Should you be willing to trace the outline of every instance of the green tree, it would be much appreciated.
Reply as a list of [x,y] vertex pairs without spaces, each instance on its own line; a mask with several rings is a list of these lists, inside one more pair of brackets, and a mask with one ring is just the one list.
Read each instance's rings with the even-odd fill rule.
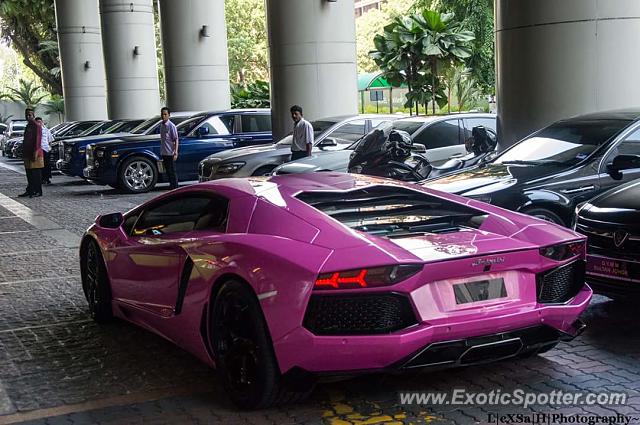
[[23,104],[27,107],[35,108],[47,95],[46,94],[41,86],[37,86],[33,81],[27,81],[20,79],[18,88],[9,88],[9,92],[8,95],[11,100],[19,102]]
[[64,100],[62,96],[57,95],[53,95],[48,101],[43,104],[45,113],[49,115],[56,114],[59,122],[62,122],[62,117],[65,113]]
[[55,18],[53,0],[1,0],[0,5],[0,37],[12,47],[19,52],[25,65],[33,71],[51,93],[62,94],[62,85],[59,72],[55,72],[59,67],[59,57],[57,49],[52,49],[47,43],[57,41],[55,30]]
[[259,80],[269,80],[268,49],[266,22],[266,16],[264,0],[226,0],[225,5],[228,45],[229,69],[231,82],[243,85]]
[[439,64],[459,61],[471,56],[467,44],[474,39],[473,34],[461,28],[459,23],[453,21],[453,14],[442,14],[428,9],[418,13],[394,18],[390,24],[384,28],[384,33],[377,35],[374,39],[376,49],[370,53],[391,84],[407,83],[408,90],[406,108],[415,104],[417,110],[420,104],[432,103],[432,112],[435,113],[436,102],[443,107],[447,100],[439,74]]
[[10,114],[6,115],[0,114],[0,123],[8,124],[10,120],[13,116],[13,114]]
[[475,33],[475,39],[471,45],[471,54],[465,61],[466,65],[471,71],[474,77],[486,92],[492,92],[495,85],[494,16],[493,0],[417,0],[414,7],[419,10],[424,8],[454,13],[457,18],[462,20],[462,27]]
[[270,90],[268,82],[259,80],[245,86],[238,84],[231,84],[232,108],[270,108]]

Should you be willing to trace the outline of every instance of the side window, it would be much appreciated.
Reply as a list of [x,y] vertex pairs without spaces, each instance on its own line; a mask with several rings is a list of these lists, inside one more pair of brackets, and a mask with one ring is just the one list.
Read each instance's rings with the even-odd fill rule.
[[429,126],[413,138],[414,143],[424,144],[427,149],[431,149],[447,147],[461,144],[460,131],[458,124],[458,120],[454,119],[435,123]]
[[609,154],[604,162],[604,165],[612,163],[614,158],[619,155],[640,155],[640,129],[637,129],[624,140],[617,145]]
[[253,114],[246,114],[241,116],[242,129],[243,133],[268,132],[272,131],[271,121],[271,117],[269,115]]
[[366,120],[356,120],[347,123],[341,126],[332,132],[329,136],[330,137],[340,140],[344,140],[350,142],[356,141],[365,134]]
[[[201,131],[200,128],[207,128],[206,135],[225,135],[230,133],[224,122],[223,118],[227,118],[227,116],[220,117],[216,116],[213,116],[199,126],[197,132]],[[232,120],[233,123],[233,116],[229,116]]]
[[132,236],[157,236],[180,232],[201,231],[209,231],[224,232],[226,228],[228,208],[228,200],[221,197],[198,195],[181,197],[158,205],[152,206],[143,213],[132,232]]
[[472,129],[477,126],[482,126],[488,129],[490,129],[496,132],[497,123],[496,119],[484,118],[469,118],[464,120],[466,125],[465,126],[465,134],[464,138],[465,140],[471,136]]
[[234,129],[235,115],[224,115],[217,118],[224,126],[225,127],[227,132],[226,134],[232,134]]

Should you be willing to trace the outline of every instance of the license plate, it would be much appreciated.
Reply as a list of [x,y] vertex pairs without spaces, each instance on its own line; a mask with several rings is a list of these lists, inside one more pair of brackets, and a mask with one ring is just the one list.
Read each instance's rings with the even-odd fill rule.
[[485,301],[507,297],[506,289],[503,278],[498,278],[492,279],[457,284],[453,286],[456,302],[457,305],[481,301]]
[[640,263],[591,255],[588,255],[586,270],[587,274],[597,276],[619,280],[636,283],[640,283]]

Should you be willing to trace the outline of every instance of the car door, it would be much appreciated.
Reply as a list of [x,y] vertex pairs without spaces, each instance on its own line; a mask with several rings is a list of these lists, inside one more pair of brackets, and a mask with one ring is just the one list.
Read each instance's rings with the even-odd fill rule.
[[216,115],[210,117],[201,123],[185,137],[180,140],[179,155],[176,165],[177,172],[181,180],[190,180],[197,179],[197,167],[200,161],[210,155],[233,147],[231,130],[235,121],[235,116],[232,114],[218,116]]
[[272,143],[273,140],[272,135],[271,117],[269,113],[263,112],[250,112],[248,113],[242,113],[236,117],[237,122],[240,124],[237,132],[234,132],[232,139],[234,142],[234,147],[244,147],[252,145],[265,144]]
[[108,256],[111,260],[110,269],[110,278],[112,282],[112,295],[114,300],[147,313],[164,317],[173,315],[179,300],[181,278],[188,256],[184,246],[193,242],[200,232],[222,232],[226,226],[228,201],[222,197],[201,193],[194,193],[155,202],[137,214],[128,217],[123,226],[127,237],[117,242],[109,249]]
[[462,157],[466,152],[464,144],[461,124],[458,119],[448,119],[450,120],[439,121],[429,124],[418,133],[413,136],[413,142],[422,144],[426,147],[427,151],[425,155],[432,165],[439,165],[450,159]]
[[600,191],[604,191],[632,180],[640,178],[640,168],[630,169],[621,171],[621,179],[614,178],[608,171],[607,167],[612,164],[614,158],[619,155],[640,155],[640,128],[638,128],[622,140],[616,143],[613,148],[608,151],[599,165],[599,175]]

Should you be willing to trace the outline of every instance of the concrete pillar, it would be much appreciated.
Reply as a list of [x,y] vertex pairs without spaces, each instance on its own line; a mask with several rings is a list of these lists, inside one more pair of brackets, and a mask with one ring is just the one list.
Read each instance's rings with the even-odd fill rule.
[[100,9],[102,24],[106,69],[109,115],[111,119],[132,118],[148,118],[159,113],[160,105],[153,9],[152,0],[101,0]]
[[509,145],[537,129],[559,119],[588,112],[636,106],[640,97],[640,80],[637,73],[640,68],[640,55],[636,54],[640,39],[640,3],[636,0],[496,0],[496,33],[497,95],[500,133],[503,145]]
[[100,22],[97,0],[55,0],[55,7],[59,48],[65,106],[65,115],[67,120],[83,120],[106,119],[107,115],[104,62],[103,57]]
[[289,109],[292,105],[297,104],[303,107],[305,117],[311,120],[324,117],[358,113],[354,0],[341,0],[333,3],[323,0],[266,0],[270,53],[272,117],[274,140],[278,140],[293,129]]
[[165,79],[167,90],[167,103],[173,111],[221,110],[230,108],[229,74],[224,0],[160,0],[162,20],[162,40],[164,55]]

